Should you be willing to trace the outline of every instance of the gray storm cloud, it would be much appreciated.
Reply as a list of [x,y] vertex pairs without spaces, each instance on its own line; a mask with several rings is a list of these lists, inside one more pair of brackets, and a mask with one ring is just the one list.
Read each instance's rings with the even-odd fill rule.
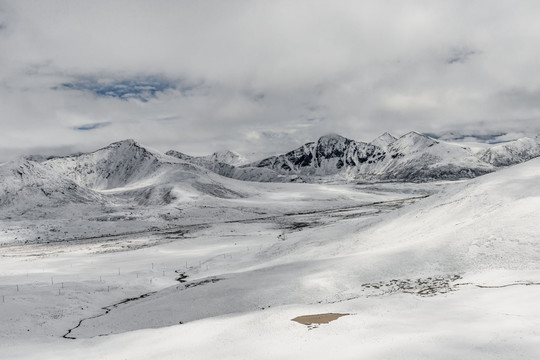
[[100,1],[84,2],[62,1],[0,1],[0,161],[31,151],[88,150],[128,137],[162,150],[173,148],[196,156],[227,148],[243,152],[283,152],[331,131],[366,142],[387,130],[397,135],[413,130],[438,134],[451,131],[482,134],[507,132],[523,134],[540,132],[540,109],[538,105],[540,44],[540,3],[533,1],[339,1]]

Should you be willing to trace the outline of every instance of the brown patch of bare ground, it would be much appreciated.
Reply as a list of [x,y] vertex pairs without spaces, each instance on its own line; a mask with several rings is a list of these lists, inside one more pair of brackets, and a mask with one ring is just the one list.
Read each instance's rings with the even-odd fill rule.
[[305,325],[307,325],[310,330],[317,327],[321,324],[326,324],[339,318],[343,316],[351,315],[350,314],[330,313],[326,313],[322,314],[307,315],[299,316],[291,320],[299,323]]

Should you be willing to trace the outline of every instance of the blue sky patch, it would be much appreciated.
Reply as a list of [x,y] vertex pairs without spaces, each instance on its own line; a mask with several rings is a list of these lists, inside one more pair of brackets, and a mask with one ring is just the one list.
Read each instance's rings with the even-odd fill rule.
[[138,78],[115,80],[106,80],[94,78],[83,78],[70,82],[64,83],[54,89],[62,88],[65,89],[90,92],[97,96],[115,98],[123,100],[135,99],[146,102],[169,89],[180,89],[183,93],[197,87],[195,86],[186,86],[179,88],[176,83],[160,77],[138,77]]
[[112,123],[110,122],[99,122],[97,123],[85,124],[74,128],[75,130],[84,131],[88,131],[96,129],[105,127],[110,125]]

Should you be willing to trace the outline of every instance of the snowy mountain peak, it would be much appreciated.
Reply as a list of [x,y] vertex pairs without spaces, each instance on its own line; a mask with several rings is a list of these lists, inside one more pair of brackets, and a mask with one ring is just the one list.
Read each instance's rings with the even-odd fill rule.
[[426,141],[428,140],[432,142],[436,143],[438,142],[434,139],[424,134],[415,131],[411,131],[409,132],[399,138],[418,139],[415,141]]
[[141,147],[141,145],[134,140],[132,139],[124,139],[126,140],[122,140],[114,142],[102,148],[95,151],[98,151],[106,149],[124,148],[133,147]]
[[337,142],[345,141],[350,140],[338,134],[334,133],[329,133],[331,134],[327,134],[320,137],[317,142],[332,142],[334,141]]
[[383,148],[383,149],[387,148],[390,144],[397,140],[398,139],[386,131],[385,133],[381,135],[375,139],[370,142],[370,144]]
[[[161,152],[151,148],[143,145],[136,141],[132,139],[127,139],[115,142],[114,142],[103,148],[97,150],[92,153],[97,153],[110,154],[107,156],[114,157],[118,156],[125,157],[129,157],[133,155],[137,158],[142,157],[151,157],[161,161],[167,161],[165,154]],[[81,153],[72,156],[78,156],[87,155],[89,154]]]
[[428,147],[438,144],[439,142],[423,134],[413,131],[402,136],[396,140],[391,144],[391,148],[395,150],[407,149],[409,151],[420,151]]
[[315,156],[325,158],[327,159],[335,157],[342,157],[345,153],[350,144],[355,142],[342,136],[335,134],[330,134],[320,137],[317,142],[315,150],[316,152]]
[[111,143],[109,146],[113,146],[119,144],[131,145],[138,145],[138,144],[135,140],[130,138],[131,139],[126,139]]
[[141,146],[132,139],[129,139],[113,143],[93,152],[79,155],[52,159],[44,162],[43,164],[72,179],[81,185],[93,189],[108,189],[125,185],[128,183],[144,177],[154,172],[161,166],[165,156]]
[[225,150],[227,151],[215,152],[211,155],[202,157],[204,159],[210,161],[222,163],[234,166],[238,166],[247,163],[247,160],[241,155],[235,152],[230,150]]

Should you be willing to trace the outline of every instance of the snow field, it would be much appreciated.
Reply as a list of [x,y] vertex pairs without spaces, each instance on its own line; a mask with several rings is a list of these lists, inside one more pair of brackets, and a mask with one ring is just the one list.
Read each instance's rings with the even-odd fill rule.
[[[372,205],[341,212],[310,213],[309,209],[335,208],[353,203],[352,199],[368,199],[362,194],[351,198],[344,187],[336,187],[337,200],[333,203],[327,187],[311,201],[308,190],[295,194],[300,185],[288,188],[291,194],[259,195],[259,199],[225,199],[214,211],[242,205],[252,210],[251,201],[267,200],[261,208],[269,217],[263,220],[226,223],[211,212],[205,224],[193,228],[183,236],[165,232],[139,235],[142,242],[146,236],[163,238],[149,247],[129,248],[130,237],[79,243],[1,247],[1,291],[11,292],[0,308],[2,338],[5,358],[67,358],[142,359],[152,358],[225,359],[325,358],[356,359],[447,359],[464,358],[487,359],[531,359],[540,356],[540,311],[536,305],[540,291],[539,252],[540,214],[540,158],[466,182],[445,185],[441,192],[407,206]],[[352,314],[312,329],[291,321],[296,316],[329,312]],[[102,317],[104,307],[151,292],[156,292],[115,307]],[[288,207],[282,203],[290,197],[295,215],[280,216]],[[188,277],[183,284],[175,280],[184,270]],[[60,338],[69,328],[75,340]],[[410,197],[410,191],[404,189],[395,198]],[[393,198],[387,191],[380,199]],[[14,285],[22,285],[18,292],[14,291]],[[202,217],[207,209],[199,208]]]
[[[295,359],[299,357],[322,359],[331,357],[343,359],[453,359],[458,358],[495,359],[535,359],[540,353],[537,345],[540,338],[540,313],[535,301],[540,295],[540,287],[516,287],[496,289],[467,288],[444,296],[421,298],[406,294],[383,297],[358,299],[337,304],[317,305],[292,305],[241,314],[232,314],[159,329],[147,329],[111,336],[69,342],[50,339],[22,347],[8,347],[3,355],[13,359],[30,358],[28,353],[40,353],[40,358],[63,359],[121,359],[176,358],[205,359],[217,358],[224,359]],[[291,321],[295,316],[322,312],[348,312],[352,314],[311,330],[303,325]]]

